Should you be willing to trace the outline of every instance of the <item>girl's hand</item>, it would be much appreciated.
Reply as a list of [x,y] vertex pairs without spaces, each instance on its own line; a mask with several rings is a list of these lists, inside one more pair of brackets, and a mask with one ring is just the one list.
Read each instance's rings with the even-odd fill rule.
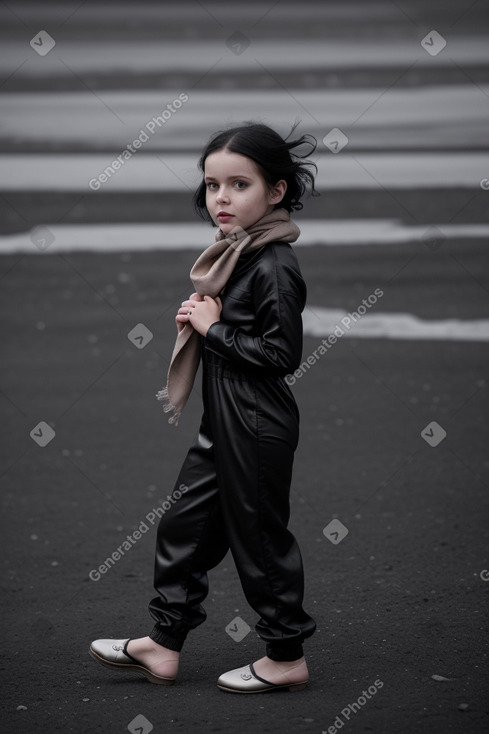
[[[178,332],[182,331],[187,322],[189,324],[189,316],[188,316],[190,300],[182,302],[181,306],[176,315],[175,319]],[[203,301],[203,298],[198,293],[194,293],[189,296],[189,299],[196,301]]]
[[195,330],[205,337],[210,326],[220,319],[220,314],[222,310],[222,304],[219,296],[214,299],[206,295],[203,299],[199,296],[199,300],[192,298],[182,304],[183,308],[187,307],[187,311],[191,313],[187,315],[187,319]]

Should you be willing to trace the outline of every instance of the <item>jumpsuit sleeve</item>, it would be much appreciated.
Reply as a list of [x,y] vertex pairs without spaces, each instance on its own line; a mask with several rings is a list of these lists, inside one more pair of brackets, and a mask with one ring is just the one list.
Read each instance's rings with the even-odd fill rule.
[[296,370],[302,357],[303,328],[301,314],[305,304],[306,286],[299,271],[289,263],[281,263],[275,252],[271,252],[257,264],[253,280],[252,303],[255,313],[255,322],[252,333],[247,329],[221,321],[214,322],[209,328],[206,339],[211,349],[229,361],[234,363],[244,369],[262,370],[275,376],[284,376]]

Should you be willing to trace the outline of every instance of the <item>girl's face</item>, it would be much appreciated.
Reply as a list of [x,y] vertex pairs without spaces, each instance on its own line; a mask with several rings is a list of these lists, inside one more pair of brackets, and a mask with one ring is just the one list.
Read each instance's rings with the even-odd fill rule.
[[210,154],[206,159],[204,166],[204,180],[206,184],[206,206],[213,221],[227,236],[237,225],[245,230],[265,215],[273,211],[275,205],[283,199],[287,185],[285,181],[280,181],[270,190],[254,161],[243,155],[223,149]]

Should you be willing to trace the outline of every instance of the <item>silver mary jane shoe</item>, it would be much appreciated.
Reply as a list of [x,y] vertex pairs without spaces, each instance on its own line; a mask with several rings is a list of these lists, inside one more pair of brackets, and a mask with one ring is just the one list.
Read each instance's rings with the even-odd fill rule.
[[92,642],[89,651],[90,655],[102,665],[115,669],[131,671],[139,673],[145,676],[150,682],[163,685],[172,685],[176,678],[167,678],[156,675],[130,655],[127,651],[127,646],[131,638],[121,640],[111,639],[99,639]]
[[252,664],[226,672],[220,676],[217,683],[219,689],[230,692],[243,693],[255,693],[288,688],[289,691],[298,691],[302,690],[306,687],[308,680],[292,683],[276,684],[269,682],[257,675]]

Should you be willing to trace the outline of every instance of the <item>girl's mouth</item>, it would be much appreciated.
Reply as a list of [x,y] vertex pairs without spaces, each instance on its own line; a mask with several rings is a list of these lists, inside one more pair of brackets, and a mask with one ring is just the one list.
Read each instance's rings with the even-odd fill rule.
[[224,212],[219,212],[221,213],[218,213],[217,217],[220,222],[226,222],[230,220],[234,216]]

